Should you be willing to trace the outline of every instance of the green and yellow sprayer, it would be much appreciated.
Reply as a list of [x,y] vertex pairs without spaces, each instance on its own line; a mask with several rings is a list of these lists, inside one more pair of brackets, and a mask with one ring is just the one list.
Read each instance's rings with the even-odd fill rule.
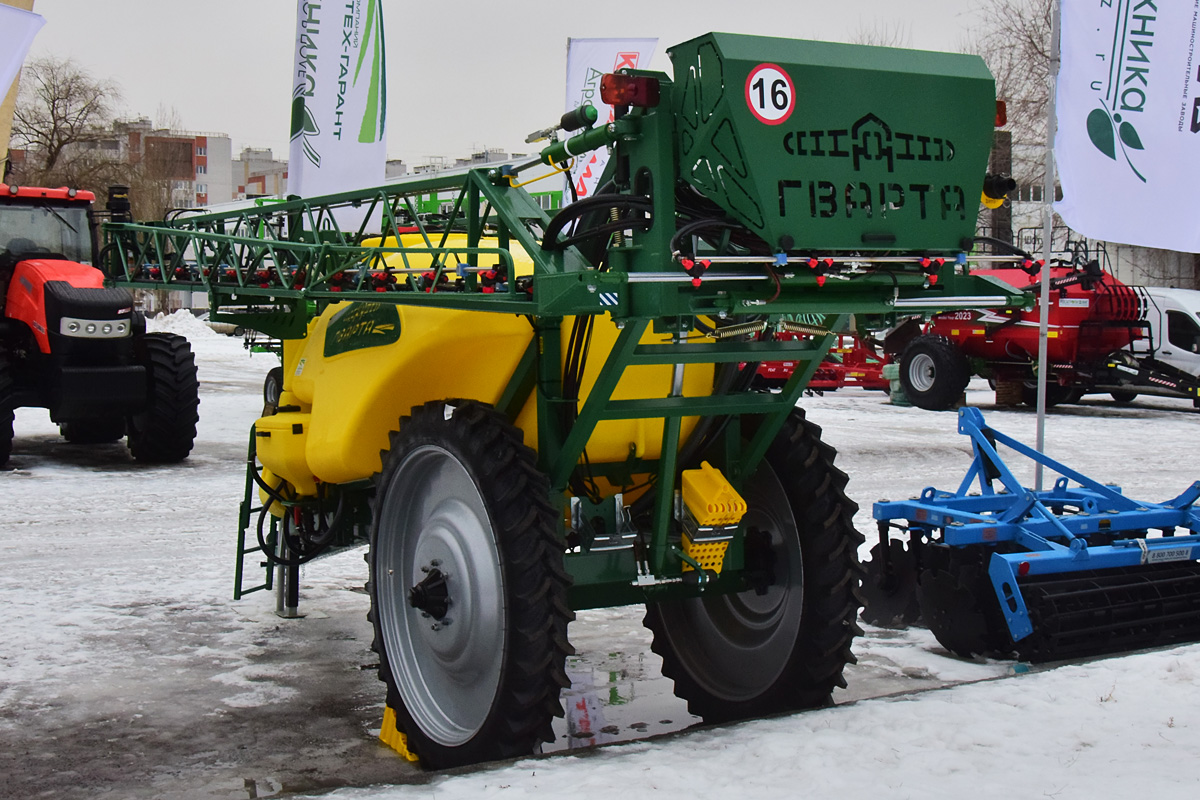
[[[993,78],[978,57],[711,33],[671,48],[674,75],[635,70],[604,76],[603,96],[618,112],[599,125],[589,107],[567,115],[542,153],[523,162],[407,181],[369,190],[147,224],[107,225],[104,266],[120,286],[208,291],[214,318],[246,326],[281,341],[282,383],[252,431],[240,554],[292,568],[323,552],[368,540],[370,614],[392,723],[426,766],[444,767],[530,753],[552,735],[574,610],[644,603],[654,648],[692,712],[711,722],[824,705],[853,655],[861,569],[845,475],[796,402],[846,317],[1024,305],[1026,295],[968,270],[997,112]],[[549,216],[520,184],[527,168],[557,166],[598,147],[612,150],[600,191]],[[800,365],[780,392],[751,391],[757,363],[783,359]],[[448,215],[421,214],[423,198],[453,193]]]

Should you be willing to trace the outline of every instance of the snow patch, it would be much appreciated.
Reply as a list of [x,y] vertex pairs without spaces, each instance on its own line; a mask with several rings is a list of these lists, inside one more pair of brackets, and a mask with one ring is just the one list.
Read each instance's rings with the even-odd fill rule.
[[202,320],[194,315],[190,311],[181,309],[169,314],[160,314],[146,318],[147,332],[159,332],[180,334],[190,339],[196,338],[213,337],[221,335],[214,331]]

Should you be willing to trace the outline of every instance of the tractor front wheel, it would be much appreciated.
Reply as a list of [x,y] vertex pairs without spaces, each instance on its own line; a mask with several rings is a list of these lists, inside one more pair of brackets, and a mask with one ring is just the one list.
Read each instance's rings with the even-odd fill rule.
[[549,501],[549,480],[536,467],[536,454],[522,443],[522,433],[491,407],[468,401],[446,401],[417,407],[392,435],[377,484],[369,559],[371,615],[388,705],[395,711],[398,727],[424,766],[437,769],[530,754],[540,742],[552,740],[551,718],[562,713],[558,692],[566,686],[567,626],[573,615],[567,608],[568,577],[563,566],[563,545],[557,534],[557,513]]
[[970,379],[971,373],[970,365],[963,351],[951,340],[943,336],[923,335],[916,338],[906,347],[900,362],[900,380],[908,398],[914,405],[927,410],[947,410],[953,407],[962,395]]
[[835,686],[845,686],[842,669],[854,660],[850,647],[854,635],[861,632],[855,622],[860,603],[857,591],[861,570],[857,558],[857,544],[863,540],[850,523],[857,506],[845,496],[846,475],[833,465],[834,450],[819,441],[820,428],[806,421],[797,408],[767,452],[767,457],[745,484],[743,495],[747,503],[745,558],[748,570],[760,573],[763,585],[739,593],[648,603],[645,624],[653,633],[652,649],[663,658],[663,674],[674,680],[675,694],[687,701],[690,712],[711,723],[826,705]]
[[136,460],[151,463],[172,463],[184,460],[193,447],[198,419],[198,377],[193,354],[186,338],[175,334],[149,333],[135,341],[135,350],[139,362],[147,371],[147,397],[145,409],[128,419],[128,447]]

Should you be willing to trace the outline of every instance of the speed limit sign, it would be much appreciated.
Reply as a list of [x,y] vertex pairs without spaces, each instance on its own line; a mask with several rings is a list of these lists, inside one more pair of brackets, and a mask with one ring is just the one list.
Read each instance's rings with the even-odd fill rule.
[[765,124],[776,125],[783,123],[792,113],[795,103],[795,88],[790,76],[779,65],[765,63],[753,68],[747,79],[745,89],[746,100],[749,108],[756,118]]

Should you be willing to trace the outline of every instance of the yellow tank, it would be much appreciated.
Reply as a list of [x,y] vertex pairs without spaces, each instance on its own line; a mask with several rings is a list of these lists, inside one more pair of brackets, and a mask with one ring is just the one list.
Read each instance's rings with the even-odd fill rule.
[[[317,482],[344,483],[367,478],[381,469],[380,451],[388,448],[388,433],[397,429],[399,418],[425,402],[456,397],[496,404],[533,336],[529,320],[515,315],[360,302],[335,304],[311,322],[305,339],[284,341],[284,384],[279,406],[283,412],[258,420],[257,457],[267,469],[286,480],[301,495],[315,495]],[[663,421],[659,419],[601,422],[588,445],[587,454],[591,463],[624,462],[632,449],[638,457],[652,459],[659,456]],[[639,366],[627,370],[612,397],[619,399],[666,397],[672,388],[673,366]],[[615,324],[607,316],[596,318],[581,395],[586,398],[618,334]],[[685,368],[684,395],[699,396],[711,394],[713,367],[709,363]],[[516,421],[530,447],[537,447],[536,401],[532,395]],[[518,275],[533,270],[527,255],[513,248]],[[669,337],[647,332],[644,343],[666,342]],[[409,255],[408,266],[422,268],[430,261]],[[566,352],[572,319],[563,323],[563,348]],[[403,245],[423,245],[419,237],[403,236]],[[465,246],[465,236],[451,236],[449,246]],[[684,435],[695,420],[685,420]]]

